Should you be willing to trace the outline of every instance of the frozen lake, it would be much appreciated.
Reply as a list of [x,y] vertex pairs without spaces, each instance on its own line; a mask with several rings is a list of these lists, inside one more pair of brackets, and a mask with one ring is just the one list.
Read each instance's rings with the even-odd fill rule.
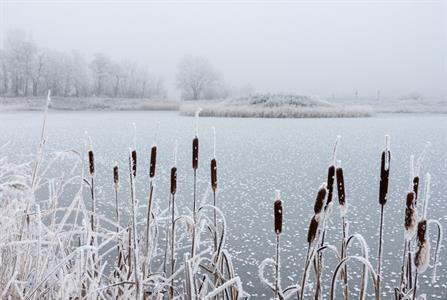
[[[432,190],[428,218],[438,219],[447,229],[447,203],[445,193],[447,182],[447,115],[381,115],[372,118],[350,119],[257,119],[201,118],[199,126],[200,146],[198,198],[205,194],[209,180],[209,160],[213,151],[211,126],[216,126],[219,186],[218,203],[226,215],[229,247],[239,276],[243,278],[244,287],[256,300],[271,297],[271,292],[258,280],[258,265],[263,259],[274,256],[273,207],[274,191],[279,188],[284,202],[284,224],[282,237],[282,276],[283,288],[300,280],[307,247],[306,240],[308,223],[313,213],[314,197],[321,183],[326,181],[327,167],[330,162],[333,145],[337,135],[342,136],[338,154],[344,168],[347,201],[350,206],[347,217],[350,222],[350,233],[361,233],[369,244],[374,267],[376,258],[379,217],[378,195],[380,155],[385,143],[384,134],[390,134],[392,154],[389,201],[385,208],[384,282],[382,290],[387,295],[382,299],[389,299],[399,281],[403,240],[403,221],[404,201],[409,183],[409,159],[411,154],[420,155],[426,141],[431,141],[432,145],[422,166],[421,175],[430,172],[432,176]],[[156,201],[159,206],[167,207],[169,188],[168,183],[174,145],[178,139],[178,205],[181,212],[192,205],[191,140],[194,134],[194,118],[180,116],[172,112],[52,112],[48,115],[48,136],[47,153],[69,149],[83,150],[86,130],[92,138],[97,162],[100,213],[113,214],[112,167],[117,161],[123,170],[127,165],[128,147],[133,144],[133,121],[137,128],[137,146],[140,164],[137,182],[138,198],[146,199],[149,150],[153,142],[156,123],[160,122],[158,137],[158,159]],[[31,112],[0,113],[0,146],[9,141],[8,145],[0,151],[0,156],[8,156],[13,162],[26,162],[33,159],[39,139],[43,114]],[[443,246],[437,284],[430,284],[432,268],[421,276],[419,291],[427,293],[428,299],[447,299],[447,252]],[[340,243],[340,220],[336,201],[329,226],[328,241],[338,247]],[[328,275],[335,264],[328,259]],[[127,183],[123,183],[122,198],[125,198]],[[361,268],[351,267],[352,273]],[[212,202],[209,194],[205,201]],[[330,282],[325,277],[325,287]],[[435,230],[431,230],[433,239]]]

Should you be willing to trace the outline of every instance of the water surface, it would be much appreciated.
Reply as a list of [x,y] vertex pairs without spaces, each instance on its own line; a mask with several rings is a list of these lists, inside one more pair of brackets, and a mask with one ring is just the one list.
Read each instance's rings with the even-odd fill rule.
[[[243,279],[245,289],[256,299],[266,299],[272,295],[258,280],[258,265],[263,259],[274,256],[273,201],[276,189],[280,189],[284,206],[284,226],[281,238],[282,282],[283,288],[300,280],[306,248],[307,225],[312,215],[314,198],[319,186],[325,181],[333,145],[337,135],[342,136],[338,154],[344,168],[350,232],[362,234],[369,243],[372,262],[375,266],[379,217],[378,191],[379,159],[385,143],[384,134],[390,134],[392,156],[389,200],[385,208],[385,241],[383,267],[385,299],[389,299],[399,282],[403,236],[403,218],[404,200],[409,184],[409,159],[411,154],[419,155],[427,141],[433,143],[422,166],[421,175],[430,172],[432,176],[431,195],[428,217],[438,219],[447,229],[447,204],[445,193],[447,182],[447,118],[443,115],[382,115],[372,118],[324,119],[259,119],[201,118],[199,126],[200,143],[199,198],[205,195],[209,180],[209,160],[213,154],[212,125],[216,127],[219,184],[218,203],[226,215],[229,247],[238,273]],[[85,130],[91,136],[97,160],[99,209],[102,214],[113,215],[113,202],[111,169],[116,161],[124,169],[127,165],[128,147],[134,144],[133,123],[137,126],[136,142],[139,155],[138,197],[144,200],[147,190],[147,175],[149,151],[154,139],[156,123],[160,122],[157,141],[159,157],[158,161],[156,202],[159,207],[167,207],[169,170],[171,166],[175,140],[178,140],[178,167],[179,171],[178,204],[180,211],[185,212],[192,206],[191,140],[194,134],[194,119],[163,112],[51,112],[48,117],[48,134],[47,153],[69,149],[84,150],[86,141]],[[6,155],[16,163],[33,160],[39,139],[42,119],[41,113],[0,113],[0,145],[9,142],[1,151],[1,156]],[[447,254],[442,248],[437,284],[430,284],[431,269],[421,276],[420,291],[427,293],[428,299],[447,299]],[[336,246],[340,244],[340,219],[336,203],[329,225],[328,241]],[[335,265],[328,252],[327,271],[328,277]],[[351,269],[353,274],[361,269],[354,265]],[[123,182],[122,197],[128,192]],[[204,199],[211,204],[211,194]],[[326,292],[329,280],[325,278]],[[433,239],[435,230],[431,230]]]

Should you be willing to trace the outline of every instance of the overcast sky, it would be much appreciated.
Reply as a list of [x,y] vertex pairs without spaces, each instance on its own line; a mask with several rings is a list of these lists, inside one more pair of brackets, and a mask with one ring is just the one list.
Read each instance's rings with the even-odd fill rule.
[[132,59],[148,65],[154,74],[159,74],[164,78],[171,97],[176,96],[175,87],[176,66],[180,58],[187,54],[206,56],[219,71],[230,85],[238,86],[250,83],[259,91],[290,92],[324,96],[353,96],[357,89],[360,96],[375,96],[379,88],[384,97],[393,97],[417,91],[428,97],[446,97],[447,67],[447,1],[310,1],[264,2],[258,1],[198,2],[100,1],[20,1],[0,0],[0,34],[2,39],[9,29],[23,29],[32,33],[35,41],[42,47],[66,51],[78,50],[89,56],[97,52],[103,52],[116,59]]

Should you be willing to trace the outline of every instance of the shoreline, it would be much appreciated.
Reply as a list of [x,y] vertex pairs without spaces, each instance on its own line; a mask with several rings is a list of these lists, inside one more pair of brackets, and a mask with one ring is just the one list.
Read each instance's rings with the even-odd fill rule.
[[[98,98],[52,97],[48,111],[61,112],[143,112],[147,111],[162,112],[176,112],[182,116],[193,116],[198,107],[202,108],[201,116],[205,117],[234,118],[343,118],[372,117],[376,115],[397,114],[405,115],[414,114],[422,114],[443,115],[447,114],[447,102],[442,101],[425,103],[417,105],[409,102],[407,106],[397,102],[382,103],[361,105],[344,102],[337,102],[332,106],[298,107],[287,106],[274,108],[245,105],[224,105],[222,101],[184,101],[149,99],[121,98]],[[45,97],[0,97],[0,113],[11,112],[39,112],[45,109],[46,101]]]

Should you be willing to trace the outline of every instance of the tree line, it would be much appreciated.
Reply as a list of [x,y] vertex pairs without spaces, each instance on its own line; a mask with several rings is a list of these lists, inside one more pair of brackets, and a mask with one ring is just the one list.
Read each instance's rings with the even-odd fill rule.
[[[45,96],[49,89],[54,96],[71,97],[110,97],[166,99],[167,95],[163,79],[148,72],[148,68],[130,60],[116,61],[102,53],[95,54],[89,61],[81,53],[74,51],[68,53],[46,49],[37,45],[30,35],[20,30],[9,31],[4,41],[4,46],[0,50],[0,96],[13,97]],[[175,83],[183,100],[216,99],[244,96],[254,91],[249,83],[241,87],[231,87],[225,82],[221,73],[204,57],[190,56],[184,56],[178,64]]]
[[50,88],[53,95],[68,97],[88,97],[92,96],[101,97],[148,98],[154,98],[165,99],[167,94],[162,78],[150,74],[147,68],[132,61],[116,61],[99,52],[89,61],[80,53],[76,51],[69,53],[60,52],[39,47],[33,40],[31,36],[21,31],[13,31],[8,33],[4,41],[4,47],[0,51],[0,95],[15,97],[44,96]]

